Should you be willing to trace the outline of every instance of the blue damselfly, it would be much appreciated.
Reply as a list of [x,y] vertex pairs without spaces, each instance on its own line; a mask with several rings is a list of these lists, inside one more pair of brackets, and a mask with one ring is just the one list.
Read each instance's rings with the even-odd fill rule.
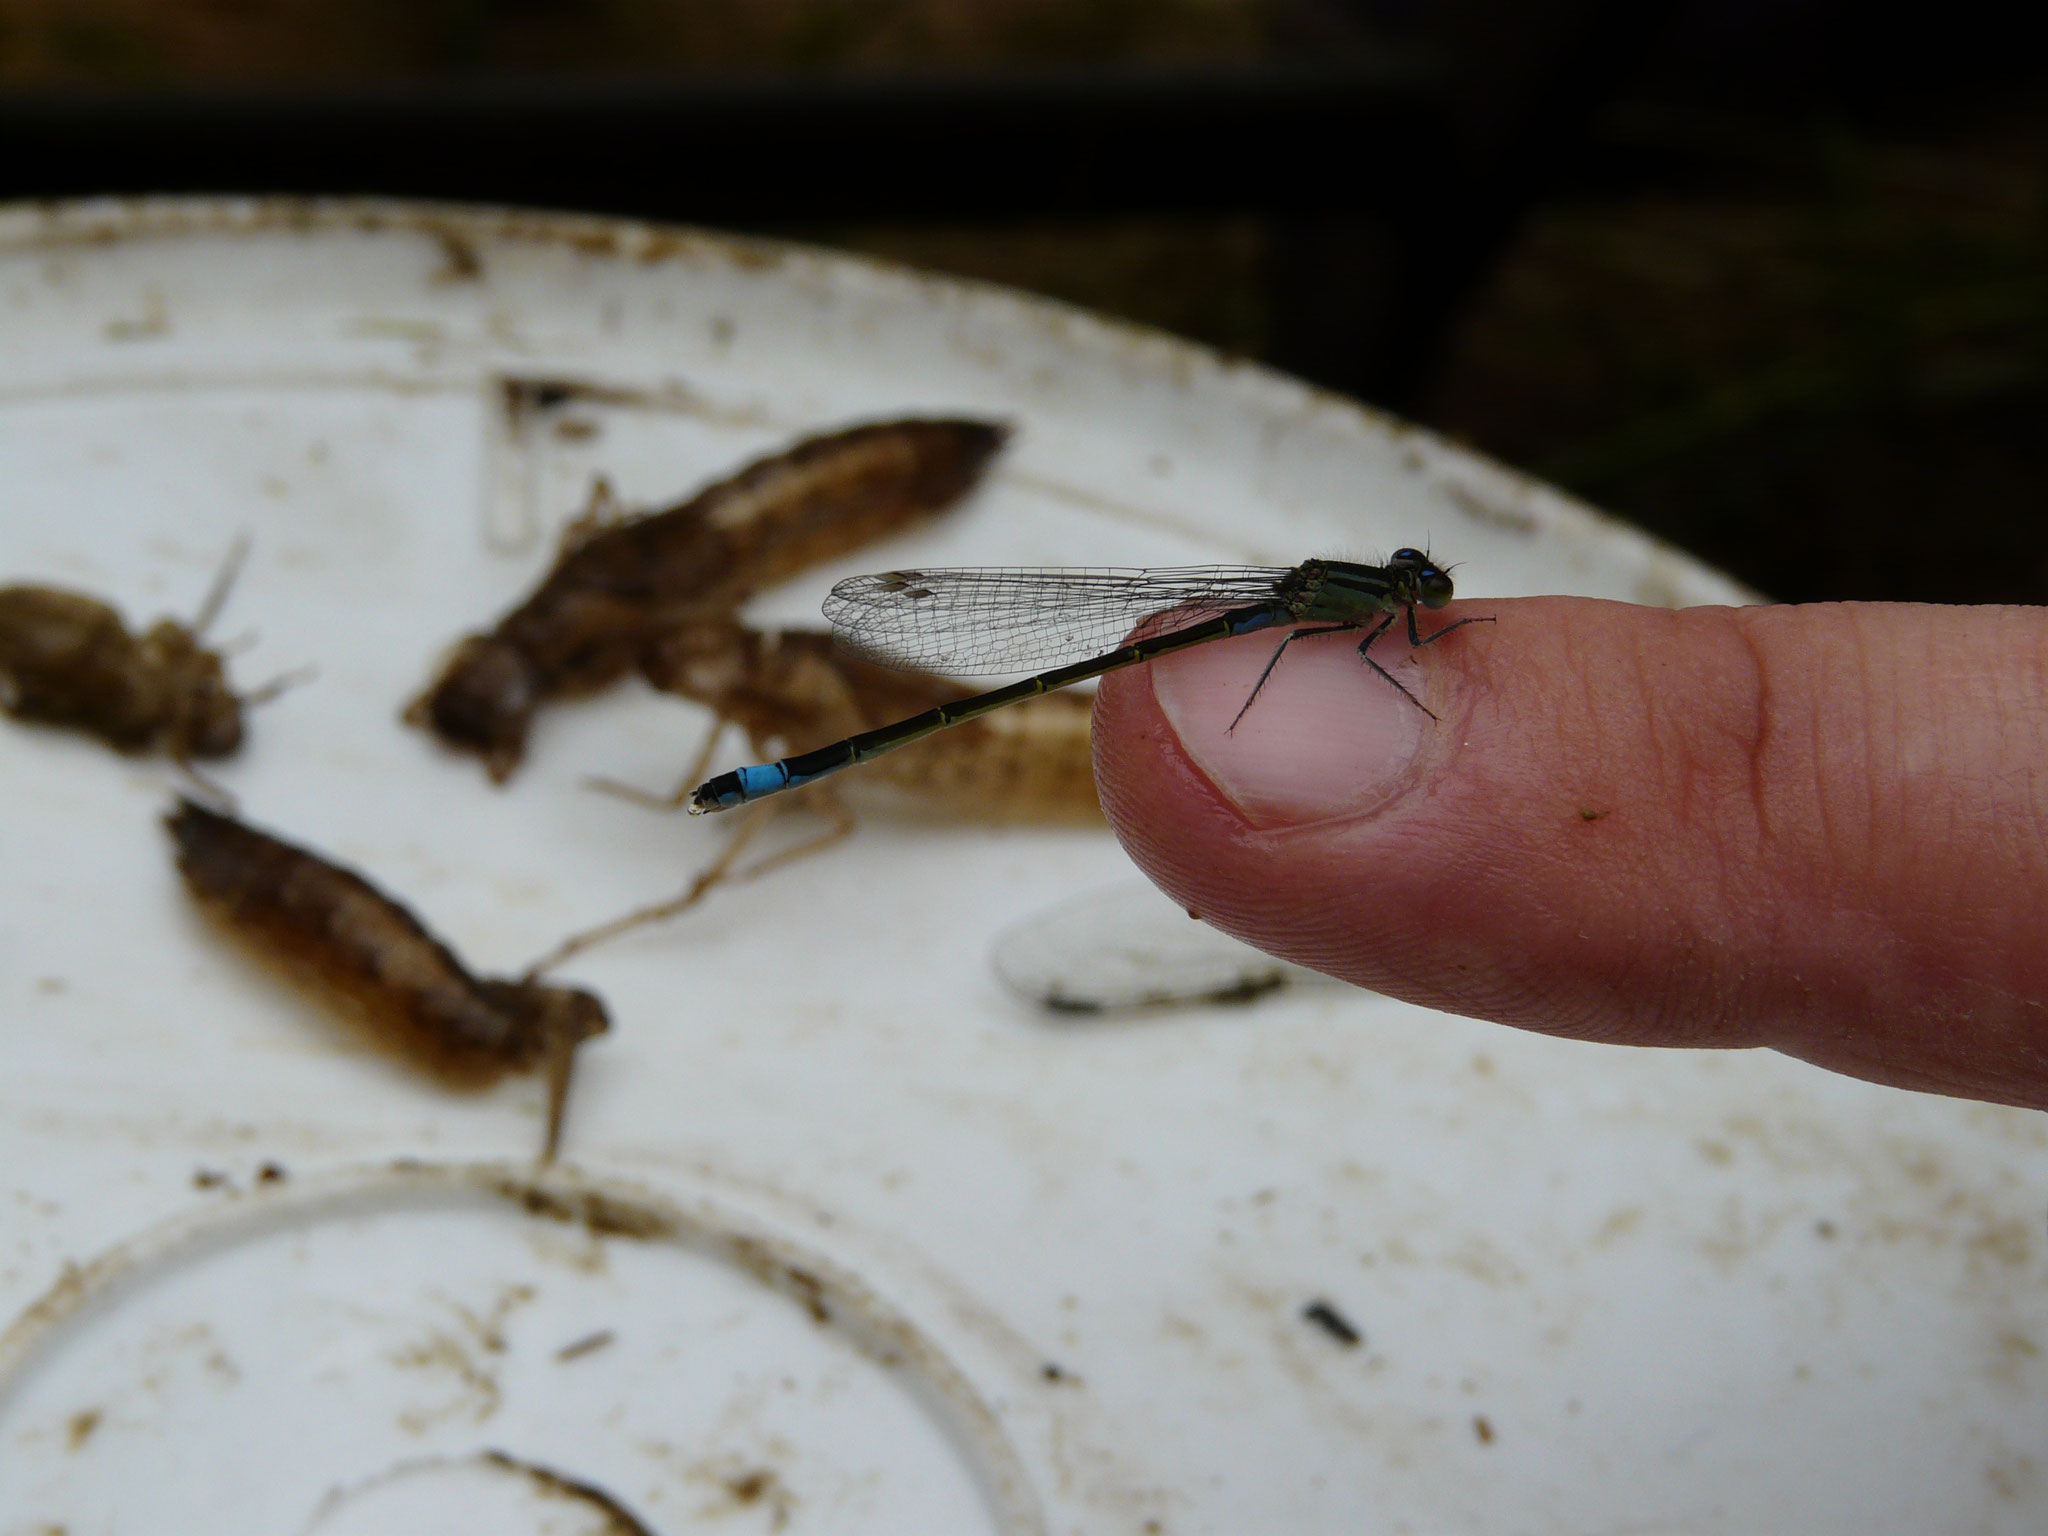
[[[1403,614],[1411,647],[1421,647],[1479,619],[1460,619],[1424,637],[1416,623],[1415,608],[1441,609],[1454,595],[1450,576],[1421,551],[1403,547],[1383,566],[1315,559],[1291,568],[1201,567],[1159,569],[1005,568],[899,571],[853,578],[836,585],[823,608],[842,644],[858,656],[888,665],[970,676],[1056,663],[1050,671],[795,756],[722,774],[697,787],[688,806],[693,815],[729,809],[802,785],[1013,703],[1198,644],[1281,625],[1300,624],[1279,643],[1230,727],[1241,721],[1290,644],[1310,636],[1364,630],[1357,649],[1365,664],[1427,714],[1429,710],[1368,654],[1372,644]],[[1164,617],[1168,628],[1116,645],[1146,622]]]

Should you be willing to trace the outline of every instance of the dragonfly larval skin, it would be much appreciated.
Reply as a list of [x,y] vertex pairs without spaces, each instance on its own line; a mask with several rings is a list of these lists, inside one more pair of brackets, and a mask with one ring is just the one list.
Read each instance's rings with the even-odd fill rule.
[[[642,673],[654,687],[712,708],[721,722],[743,730],[751,749],[764,756],[859,734],[957,698],[963,690],[958,680],[919,670],[884,667],[854,655],[827,630],[762,630],[722,617],[678,626],[642,656]],[[1053,693],[923,740],[880,761],[871,772],[920,804],[977,820],[1095,819],[1098,815],[1090,746],[1091,697],[1083,694]],[[707,763],[699,761],[683,787],[693,789]]]

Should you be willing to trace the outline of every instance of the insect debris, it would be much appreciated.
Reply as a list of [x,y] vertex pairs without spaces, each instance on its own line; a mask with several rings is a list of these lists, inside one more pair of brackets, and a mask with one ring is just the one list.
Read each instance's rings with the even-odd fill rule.
[[541,1161],[550,1161],[558,1147],[574,1055],[581,1042],[609,1029],[604,1003],[586,990],[521,981],[478,978],[404,906],[356,873],[222,813],[183,798],[165,819],[187,887],[202,906],[251,949],[344,1007],[375,1036],[454,1087],[484,1087],[510,1073],[541,1069],[548,1075],[548,1119]]
[[[589,784],[656,809],[679,809],[706,769],[726,724],[739,726],[757,751],[832,740],[958,695],[958,682],[932,674],[888,668],[848,655],[825,630],[757,630],[725,615],[674,625],[644,650],[640,669],[653,687],[710,707],[719,719],[674,792],[664,797],[603,777]],[[894,754],[870,777],[915,797],[916,806],[983,822],[1099,820],[1090,749],[1091,698],[1055,693]],[[831,819],[826,832],[738,867],[739,857],[777,808],[759,810],[681,893],[574,934],[533,964],[531,977],[627,932],[679,916],[719,885],[745,881],[819,851],[851,833],[854,819],[836,796],[826,792],[810,802]]]
[[[739,726],[755,751],[803,750],[872,728],[958,697],[959,681],[928,672],[887,667],[850,654],[828,630],[809,629],[760,630],[722,616],[675,627],[648,646],[641,672],[654,687],[709,707],[722,723]],[[1092,696],[1058,692],[1027,701],[1006,715],[990,715],[947,734],[929,737],[879,762],[871,776],[916,796],[920,806],[981,820],[1055,821],[1099,818],[1091,755]],[[707,765],[716,741],[710,741],[678,791],[662,804],[680,807]]]
[[165,617],[138,634],[130,632],[116,608],[87,594],[51,586],[24,584],[0,588],[0,708],[16,718],[81,731],[128,755],[162,752],[181,764],[232,756],[243,742],[243,709],[273,697],[293,680],[285,677],[249,694],[237,695],[229,685],[222,656],[201,640],[224,603],[249,549],[247,539],[237,539],[191,626]]
[[432,732],[451,748],[480,756],[493,780],[503,782],[518,767],[535,710],[550,699],[585,695],[608,686],[633,669],[645,643],[682,618],[726,612],[765,586],[941,511],[970,490],[1008,434],[1000,424],[964,419],[904,419],[874,423],[813,437],[760,460],[665,511],[621,518],[603,498],[566,531],[556,564],[531,595],[487,632],[458,643],[436,681],[405,710],[405,721]]

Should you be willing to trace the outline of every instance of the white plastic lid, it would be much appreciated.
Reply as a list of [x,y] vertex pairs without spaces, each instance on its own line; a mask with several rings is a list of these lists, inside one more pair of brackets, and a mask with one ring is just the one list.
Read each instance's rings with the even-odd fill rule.
[[[1555,1041],[1332,988],[1288,988],[1251,1006],[1088,1018],[1039,1012],[999,986],[985,957],[997,931],[1129,872],[1107,832],[865,818],[845,843],[570,966],[611,1004],[614,1032],[584,1048],[560,1171],[536,1178],[537,1082],[460,1097],[361,1047],[312,1002],[244,962],[187,905],[158,822],[179,775],[70,736],[0,722],[0,980],[8,1023],[0,1095],[0,1353],[0,1533],[690,1530],[1065,1533],[2041,1530],[2048,1521],[2048,1120],[1848,1082],[1766,1053],[1640,1052]],[[801,622],[836,576],[908,563],[1287,563],[1429,541],[1469,596],[1565,591],[1665,603],[1742,600],[1732,583],[1544,488],[1398,423],[1252,368],[1046,303],[816,252],[592,219],[362,203],[188,201],[0,213],[0,579],[62,583],[112,600],[135,622],[190,612],[238,532],[255,546],[220,628],[256,637],[232,664],[243,685],[310,662],[319,676],[257,713],[245,755],[219,770],[251,819],[358,868],[412,905],[482,972],[511,973],[567,932],[680,888],[727,830],[587,792],[593,772],[666,788],[698,746],[703,714],[637,687],[547,713],[508,788],[396,722],[445,646],[523,593],[600,471],[630,504],[659,505],[806,431],[907,411],[991,414],[1020,427],[984,489],[955,516],[777,590],[760,613]],[[557,408],[508,411],[522,381],[599,385]]]

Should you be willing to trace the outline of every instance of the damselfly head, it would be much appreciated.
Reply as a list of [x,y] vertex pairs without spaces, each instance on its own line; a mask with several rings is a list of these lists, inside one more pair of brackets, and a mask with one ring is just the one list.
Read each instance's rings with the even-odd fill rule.
[[1453,583],[1447,571],[1439,566],[1423,551],[1405,547],[1395,551],[1388,561],[1388,566],[1409,594],[1408,601],[1417,602],[1430,609],[1438,609],[1448,604],[1453,597]]

